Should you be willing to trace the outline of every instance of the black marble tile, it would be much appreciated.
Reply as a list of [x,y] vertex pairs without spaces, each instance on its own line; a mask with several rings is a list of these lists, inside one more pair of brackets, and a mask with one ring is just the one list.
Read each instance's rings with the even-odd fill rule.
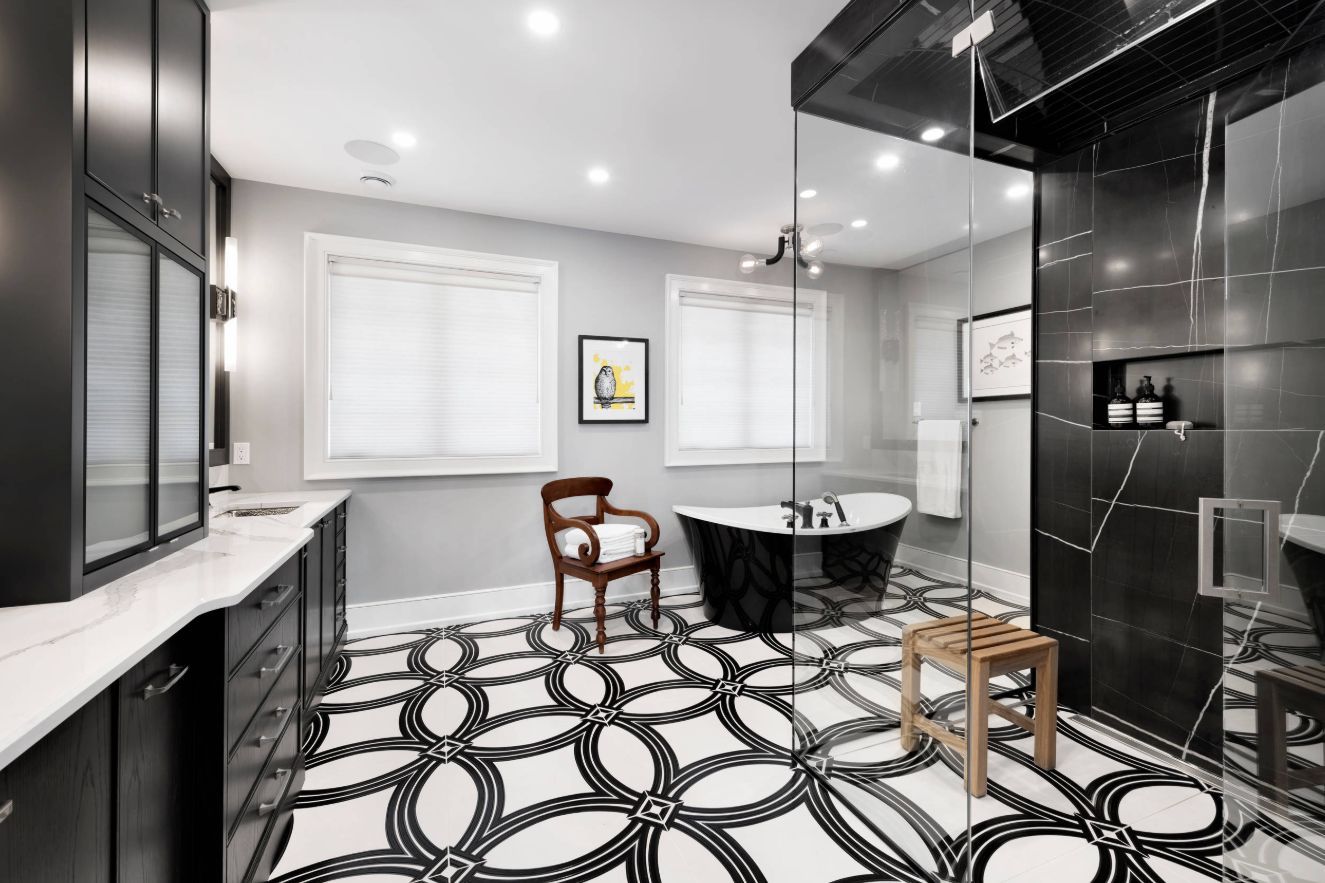
[[1279,500],[1285,515],[1295,512],[1319,515],[1325,514],[1325,436],[1320,430],[1242,431],[1229,430],[1227,436],[1225,496],[1239,498]]
[[1211,697],[1222,681],[1222,658],[1097,615],[1092,624],[1092,701],[1094,709],[1119,718],[1173,746],[1186,746],[1206,757],[1217,758],[1222,744],[1222,704],[1218,695]]
[[1091,557],[1088,552],[1068,545],[1055,538],[1038,533],[1035,535],[1036,557],[1038,567],[1033,608],[1036,628],[1042,626],[1083,639],[1089,639],[1091,620]]
[[1036,527],[1075,545],[1089,547],[1090,530],[1091,465],[1091,430],[1041,416],[1037,420],[1034,470],[1037,476],[1036,495],[1038,522]]
[[1058,242],[1090,230],[1092,225],[1092,193],[1091,182],[1095,148],[1091,147],[1080,151],[1047,164],[1040,169],[1037,176],[1040,197],[1040,222],[1038,242],[1045,244]]
[[1220,349],[1224,343],[1225,282],[1222,277],[1104,291],[1097,289],[1093,298],[1093,357],[1097,360],[1160,356],[1180,352]]
[[1091,645],[1088,638],[1084,639],[1043,626],[1037,626],[1037,631],[1045,636],[1055,638],[1059,643],[1059,663],[1058,696],[1060,705],[1080,713],[1089,713],[1091,706]]
[[1091,563],[1091,613],[1123,623],[1140,630],[1213,653],[1220,652],[1221,603],[1217,600],[1197,594],[1198,520],[1196,515],[1096,501],[1094,508],[1099,537]]
[[[1208,110],[1206,99],[1202,98],[1185,102],[1156,118],[1115,133],[1099,142],[1095,166],[1095,176],[1103,176],[1153,164],[1163,160],[1198,160],[1203,153],[1205,126]],[[1219,145],[1213,139],[1221,137],[1217,131],[1212,134],[1212,148]]]
[[[1036,392],[1036,409],[1040,414],[1089,428],[1091,422],[1093,381],[1091,364],[1087,362],[1037,360],[1035,368]],[[1036,420],[1047,419],[1040,415]]]
[[1320,296],[1325,287],[1325,268],[1253,276],[1229,277],[1227,281],[1226,324],[1226,341],[1231,346],[1253,346],[1290,342],[1309,343],[1325,340],[1325,300]]
[[1092,498],[1128,504],[1196,513],[1199,497],[1219,497],[1223,489],[1223,433],[1215,430],[1188,431],[1185,442],[1172,432],[1164,430],[1096,430],[1093,435],[1092,456]]

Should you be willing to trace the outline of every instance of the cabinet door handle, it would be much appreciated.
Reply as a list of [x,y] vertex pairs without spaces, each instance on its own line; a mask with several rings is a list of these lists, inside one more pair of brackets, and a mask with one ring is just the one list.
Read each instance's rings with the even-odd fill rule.
[[162,202],[161,197],[154,193],[142,193],[141,197],[144,202],[150,205],[155,205],[160,206]]
[[283,585],[274,586],[270,594],[259,602],[260,609],[266,609],[283,603],[296,588],[294,585]]
[[[259,805],[257,812],[260,817],[264,817],[275,811],[280,805],[281,801],[284,796],[284,790],[278,795],[276,799]],[[271,778],[276,782],[280,782],[289,777],[292,773],[292,769],[278,768]]]
[[346,545],[341,545],[337,547],[337,553],[344,553],[348,550]]
[[159,209],[160,213],[163,218],[167,218],[182,219],[182,215],[177,209],[168,208],[162,204]]
[[14,803],[11,798],[0,805],[0,823],[2,823],[12,816],[14,807]]
[[283,670],[293,656],[297,646],[291,645],[277,645],[273,652],[279,652],[281,655],[273,666],[265,666],[259,669],[258,677],[263,678],[270,674],[276,674]]
[[168,693],[187,673],[190,667],[172,664],[164,673],[168,678],[159,686],[149,683],[142,691],[143,699],[151,699]]
[[336,582],[339,587],[344,587],[348,578],[342,577]]
[[[258,747],[264,747],[268,744],[276,741],[279,737],[279,733],[275,735],[260,735],[255,742]],[[278,707],[273,710],[273,716],[279,721],[283,720],[290,712],[290,707]]]

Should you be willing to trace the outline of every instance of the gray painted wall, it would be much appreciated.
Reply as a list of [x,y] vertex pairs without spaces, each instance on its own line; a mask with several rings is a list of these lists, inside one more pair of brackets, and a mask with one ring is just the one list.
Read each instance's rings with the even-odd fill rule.
[[[671,509],[672,504],[723,505],[770,504],[791,495],[790,465],[664,468],[664,276],[673,273],[791,284],[789,262],[746,278],[736,270],[739,254],[712,248],[242,181],[234,184],[232,226],[242,254],[239,367],[233,381],[233,440],[251,443],[252,465],[229,467],[229,478],[249,490],[274,491],[331,485],[302,481],[302,354],[303,235],[310,231],[556,260],[560,263],[559,344],[559,473],[553,474],[358,480],[333,483],[352,488],[350,579],[353,603],[543,582],[551,578],[537,490],[554,477],[602,473],[615,479],[617,504],[648,510],[660,518],[667,567],[689,563],[689,556]],[[575,415],[576,339],[581,332],[650,338],[651,423],[640,426],[580,426]],[[839,349],[843,367],[873,356],[874,286],[871,271],[832,266],[820,284],[853,322]],[[820,494],[819,466],[799,468],[800,487]]]
[[[873,426],[861,425],[859,415],[843,435],[844,443],[823,479],[841,492],[883,490],[915,498],[916,448],[912,406],[916,397],[911,372],[910,312],[920,307],[946,309],[955,318],[966,314],[970,267],[968,252],[963,250],[922,262],[900,271],[880,270],[873,273],[878,315],[852,317],[847,334],[869,336],[874,355],[856,357],[851,363],[875,365],[858,376],[855,388],[869,390],[873,401]],[[907,545],[965,559],[968,530],[972,531],[971,552],[974,562],[1028,576],[1030,551],[1030,399],[976,403],[972,413],[981,423],[974,431],[971,458],[973,494],[965,494],[962,519],[950,519],[916,513],[909,517],[902,539]],[[976,315],[1032,303],[1032,240],[1030,228],[977,244],[974,259],[975,281],[970,297]],[[951,396],[924,401],[924,414],[933,417],[965,416],[964,406],[958,403],[954,380]],[[897,340],[890,351],[885,340]]]

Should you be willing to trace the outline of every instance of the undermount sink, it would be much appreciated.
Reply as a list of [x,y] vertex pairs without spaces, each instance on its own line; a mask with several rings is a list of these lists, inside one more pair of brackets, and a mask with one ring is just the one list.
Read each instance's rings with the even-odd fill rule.
[[287,514],[298,509],[300,505],[278,505],[240,506],[225,510],[218,514],[222,516],[237,517],[250,517]]

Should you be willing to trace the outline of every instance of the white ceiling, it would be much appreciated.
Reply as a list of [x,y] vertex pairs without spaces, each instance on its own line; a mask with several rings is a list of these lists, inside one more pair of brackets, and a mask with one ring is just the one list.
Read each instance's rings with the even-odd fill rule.
[[[789,106],[789,64],[846,0],[670,0],[666,3],[599,0],[212,0],[212,151],[235,177],[336,192],[368,194],[357,180],[366,170],[386,171],[396,182],[387,199],[765,253],[793,212],[793,114]],[[861,192],[851,163],[822,164],[819,211],[844,215],[869,210],[871,226],[835,237],[828,260],[887,267],[957,238],[948,189],[926,201],[921,191],[966,178],[962,157],[909,144],[913,154],[898,197]],[[350,158],[342,146],[354,138],[386,142],[403,129],[419,139],[394,165],[375,167]],[[882,136],[835,125],[843,136],[823,140],[836,153],[865,150],[870,161]],[[560,34],[540,39],[525,26],[526,17],[535,7],[553,10],[561,20]],[[594,187],[585,177],[593,165],[610,169],[611,183]],[[977,227],[1024,226],[1006,226],[980,215]]]

